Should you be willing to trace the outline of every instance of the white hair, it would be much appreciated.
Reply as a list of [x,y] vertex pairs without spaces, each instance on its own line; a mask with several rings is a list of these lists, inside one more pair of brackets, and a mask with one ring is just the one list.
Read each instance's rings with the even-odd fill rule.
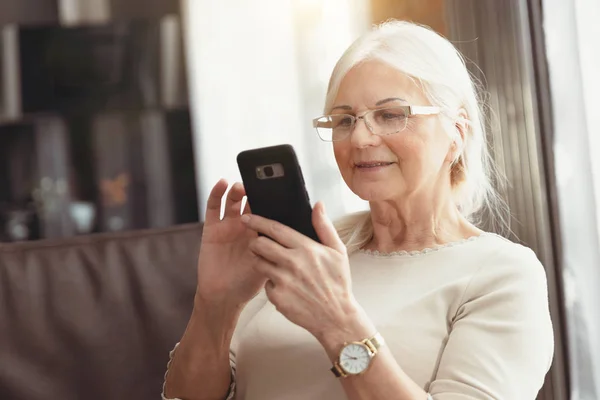
[[[468,121],[461,153],[451,169],[451,180],[455,204],[463,216],[475,223],[485,209],[503,224],[507,222],[497,211],[508,210],[493,185],[501,183],[503,178],[493,164],[488,149],[486,130],[484,99],[480,97],[479,86],[469,73],[463,58],[457,49],[446,39],[427,27],[409,22],[392,20],[381,24],[359,38],[345,51],[333,70],[326,97],[325,113],[331,112],[341,81],[354,66],[365,61],[374,60],[383,62],[407,75],[419,85],[432,105],[440,107],[443,114],[455,119],[460,108],[466,111]],[[369,211],[346,216],[335,224],[339,234],[350,252],[360,249],[372,239],[373,231]],[[448,124],[450,136],[456,133],[454,123]]]

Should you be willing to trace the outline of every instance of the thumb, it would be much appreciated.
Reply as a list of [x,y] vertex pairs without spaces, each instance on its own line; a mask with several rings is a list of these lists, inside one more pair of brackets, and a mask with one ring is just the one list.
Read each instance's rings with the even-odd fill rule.
[[318,202],[313,209],[312,216],[312,223],[319,238],[323,244],[340,252],[345,252],[347,249],[339,237],[333,224],[326,214],[324,205],[322,202]]

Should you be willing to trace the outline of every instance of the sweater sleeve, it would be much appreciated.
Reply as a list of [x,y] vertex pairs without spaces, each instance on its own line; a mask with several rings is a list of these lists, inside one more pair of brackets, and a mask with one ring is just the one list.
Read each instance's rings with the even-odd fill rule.
[[[231,378],[230,385],[226,396],[224,400],[234,400],[236,392],[236,381],[235,376],[236,372],[235,363],[235,354],[230,349],[229,356],[230,364]],[[179,344],[178,342],[171,351],[169,355],[169,361],[167,365],[167,370],[165,374],[165,379],[163,383],[163,389],[161,395],[161,400],[182,400],[178,398],[171,399],[167,398],[164,393],[165,389],[166,377],[174,354]]]
[[449,336],[435,376],[428,389],[434,400],[534,400],[543,383],[551,364],[554,350],[553,330],[550,318],[545,270],[532,251],[522,246],[516,246],[514,250],[500,256],[497,262],[488,263],[475,274],[466,290],[457,312],[451,323]]
[[[239,338],[245,327],[267,302],[267,298],[264,289],[263,289],[245,306],[238,320],[232,339],[232,343],[229,351],[229,355],[231,378],[229,388],[224,400],[234,400],[236,395],[236,354]],[[166,398],[164,393],[165,389],[166,379],[173,356],[177,348],[179,343],[177,343],[169,355],[169,360],[165,374],[165,378],[163,382],[163,389],[161,395],[162,400],[182,400],[180,399],[170,399]]]

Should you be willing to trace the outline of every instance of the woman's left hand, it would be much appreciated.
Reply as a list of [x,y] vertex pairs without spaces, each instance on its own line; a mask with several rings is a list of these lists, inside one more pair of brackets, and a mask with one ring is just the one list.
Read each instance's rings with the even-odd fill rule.
[[352,295],[350,269],[345,245],[341,241],[332,223],[327,217],[322,203],[317,203],[313,210],[312,222],[322,244],[278,222],[255,215],[243,217],[248,228],[268,236],[259,236],[250,243],[250,250],[260,259],[255,265],[255,269],[269,278],[265,287],[267,296],[276,309],[292,322],[306,329],[318,339],[327,333],[344,331],[349,322],[360,314],[360,308]]

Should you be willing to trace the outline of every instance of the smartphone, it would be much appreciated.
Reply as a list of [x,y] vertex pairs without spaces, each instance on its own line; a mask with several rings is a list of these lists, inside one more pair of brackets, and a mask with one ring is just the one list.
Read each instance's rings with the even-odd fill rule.
[[294,149],[291,145],[286,144],[247,150],[238,154],[237,161],[246,193],[249,205],[253,214],[277,221],[290,227],[314,240],[319,241],[318,237],[312,225],[312,209],[301,169]]

